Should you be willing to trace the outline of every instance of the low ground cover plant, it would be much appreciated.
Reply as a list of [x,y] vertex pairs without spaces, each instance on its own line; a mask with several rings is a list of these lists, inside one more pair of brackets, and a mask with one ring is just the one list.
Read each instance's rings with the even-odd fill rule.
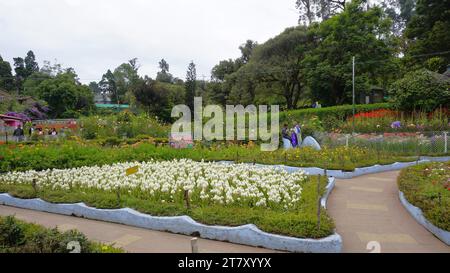
[[425,217],[431,222],[438,227],[445,230],[450,231],[450,161],[443,163],[432,163],[419,165],[402,170],[402,171],[398,179],[399,190],[405,194],[405,198],[412,204],[420,208],[423,212]]

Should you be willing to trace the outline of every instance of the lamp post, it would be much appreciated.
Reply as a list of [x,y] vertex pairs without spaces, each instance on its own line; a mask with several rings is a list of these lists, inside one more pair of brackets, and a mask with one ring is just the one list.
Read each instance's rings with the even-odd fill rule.
[[355,132],[355,96],[355,56],[353,56],[352,59],[352,106],[353,110],[352,127],[352,134],[356,133]]

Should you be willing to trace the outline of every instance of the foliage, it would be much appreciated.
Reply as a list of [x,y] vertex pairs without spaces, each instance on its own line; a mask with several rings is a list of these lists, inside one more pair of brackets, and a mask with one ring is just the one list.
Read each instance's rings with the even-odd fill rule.
[[389,77],[395,72],[395,64],[393,57],[395,41],[390,32],[391,22],[379,7],[373,7],[365,9],[364,1],[354,0],[346,6],[344,11],[319,24],[314,24],[310,29],[310,34],[316,43],[313,50],[305,58],[303,64],[311,94],[314,101],[318,101],[325,105],[334,105],[351,102],[352,95],[352,57],[356,57],[358,72],[355,79],[355,88],[358,93],[369,91],[370,85],[376,85],[385,86]]
[[14,88],[14,79],[12,75],[12,71],[10,63],[6,61],[5,62],[1,56],[0,57],[0,90],[3,89],[8,91],[12,91]]
[[440,75],[423,69],[408,73],[403,78],[398,80],[391,86],[390,93],[392,103],[394,107],[403,110],[417,110],[432,111],[440,106],[445,106],[450,105],[450,81],[445,79]]
[[299,11],[300,15],[299,19],[299,23],[307,25],[319,20],[326,20],[331,16],[336,14],[344,10],[346,4],[346,0],[339,1],[327,0],[296,0],[296,7]]
[[[405,31],[405,35],[408,40],[408,45],[406,57],[408,62],[420,65],[434,54],[437,53],[447,52],[447,53],[440,56],[445,59],[445,65],[450,64],[450,55],[448,52],[450,48],[450,37],[447,32],[450,28],[450,14],[449,12],[450,0],[417,0],[416,10],[415,14],[411,19]],[[423,56],[419,58],[409,58],[412,56],[419,56]]]
[[[406,113],[398,111],[386,110],[385,109],[356,114],[354,118],[349,117],[346,122],[336,124],[334,128],[336,132],[342,132],[349,133],[353,132],[353,124],[354,126],[354,131],[358,133],[373,133],[378,132],[382,133],[389,132],[407,132],[446,131],[450,130],[450,115],[447,110],[443,109],[442,110],[438,109],[431,113],[423,112],[418,112]],[[400,125],[399,128],[395,128],[392,123],[397,121]]]
[[[237,72],[251,70],[244,73],[253,73],[254,82],[270,84],[277,83],[281,91],[276,93],[285,99],[286,109],[292,109],[296,107],[301,95],[305,91],[303,82],[305,79],[301,64],[306,52],[310,49],[311,43],[307,35],[307,31],[305,27],[300,26],[293,28],[289,28],[279,35],[269,40],[261,46],[256,47],[249,63]],[[255,95],[252,95],[253,102]],[[251,88],[246,89],[251,90]]]
[[192,112],[194,108],[194,99],[196,91],[196,67],[193,61],[189,64],[186,76],[185,89],[185,104],[186,104]]
[[171,114],[170,109],[174,106],[171,95],[170,91],[166,89],[166,85],[164,85],[159,82],[149,79],[146,81],[142,81],[134,87],[133,93],[136,99],[143,108],[147,110],[146,112],[159,117],[166,122],[171,121]]
[[168,83],[173,83],[174,79],[174,77],[169,72],[169,64],[163,59],[159,62],[159,66],[161,70],[161,71],[157,73],[156,81]]
[[[337,106],[318,108],[312,108],[280,112],[280,122],[286,122],[290,124],[299,123],[303,123],[312,117],[317,117],[325,130],[328,131],[336,127],[336,124],[340,124],[353,114],[353,105],[341,105]],[[379,104],[367,104],[355,105],[355,113],[366,112],[382,109],[390,109],[393,107],[386,103],[381,103]]]
[[71,230],[64,232],[59,232],[56,228],[52,229],[48,229],[38,225],[28,223],[18,220],[12,216],[5,217],[0,217],[0,253],[68,253],[72,250],[67,248],[68,243],[72,241],[76,241],[80,243],[80,249],[82,253],[98,253],[102,252],[109,253],[118,253],[123,252],[123,250],[112,246],[89,241],[83,234],[75,230]]
[[402,170],[398,179],[399,190],[405,194],[405,198],[412,204],[420,208],[423,212],[425,217],[435,225],[440,228],[450,232],[450,162],[445,163],[430,163],[412,167]]
[[[417,157],[396,156],[386,151],[379,152],[375,149],[342,146],[334,148],[323,147],[322,151],[317,151],[310,148],[293,149],[288,151],[280,150],[272,152],[262,152],[257,145],[238,145],[223,143],[213,144],[205,148],[201,143],[197,143],[193,149],[176,149],[163,145],[156,145],[154,140],[150,139],[138,141],[134,140],[128,144],[125,140],[117,147],[106,147],[104,143],[92,142],[71,141],[40,144],[32,144],[23,146],[7,145],[0,145],[0,153],[3,157],[0,161],[0,172],[31,170],[42,170],[54,168],[68,168],[109,164],[120,162],[135,161],[142,162],[152,160],[192,159],[196,161],[217,161],[224,160],[240,162],[258,163],[274,165],[280,164],[303,167],[320,167],[328,169],[337,169],[352,171],[356,167],[363,167],[378,164],[389,164],[399,161],[415,161]],[[415,151],[411,151],[411,155],[415,155]],[[115,145],[115,140],[109,141]]]
[[53,78],[44,81],[38,85],[37,90],[39,97],[47,102],[50,109],[50,115],[54,117],[71,118],[76,117],[82,114],[88,114],[94,108],[93,95],[88,86],[78,84],[75,78],[77,76],[67,71],[66,73],[60,74]]
[[141,135],[148,135],[154,137],[168,137],[169,128],[161,123],[156,119],[151,117],[146,114],[136,115],[126,111],[115,115],[99,116],[96,115],[81,117],[79,121],[81,125],[80,133],[83,138],[88,139],[105,138],[112,137],[123,138],[124,136],[131,138]]

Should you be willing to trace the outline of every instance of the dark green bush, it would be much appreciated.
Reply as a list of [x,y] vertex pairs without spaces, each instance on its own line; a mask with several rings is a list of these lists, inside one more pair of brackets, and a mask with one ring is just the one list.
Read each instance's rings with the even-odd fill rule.
[[68,253],[72,251],[68,246],[69,242],[79,242],[81,253],[104,252],[122,252],[122,250],[113,247],[109,245],[105,245],[89,241],[85,235],[75,230],[71,230],[64,232],[59,232],[56,228],[48,229],[38,225],[22,222],[24,221],[16,220],[13,216],[1,217],[0,215],[0,253]]
[[20,224],[15,221],[14,217],[10,216],[9,216],[5,218],[0,218],[0,248],[10,247],[14,247],[22,245],[24,242],[24,237],[25,237],[24,233],[23,228]]
[[391,87],[389,91],[392,103],[397,108],[402,110],[411,111],[420,109],[429,112],[434,110],[441,106],[446,106],[450,105],[450,82],[446,76],[423,69],[410,72],[404,76],[404,78],[397,80]]

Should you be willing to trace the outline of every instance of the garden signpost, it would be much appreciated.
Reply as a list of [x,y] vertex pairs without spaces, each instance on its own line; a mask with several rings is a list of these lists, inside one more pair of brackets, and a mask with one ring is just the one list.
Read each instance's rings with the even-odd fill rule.
[[126,174],[127,176],[137,173],[139,170],[139,166],[136,166],[126,169]]

